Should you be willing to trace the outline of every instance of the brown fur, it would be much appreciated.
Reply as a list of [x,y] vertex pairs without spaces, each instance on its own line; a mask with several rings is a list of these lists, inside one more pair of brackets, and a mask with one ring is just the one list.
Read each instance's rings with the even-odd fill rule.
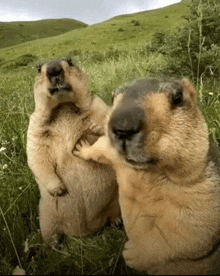
[[72,151],[77,141],[83,137],[87,137],[92,145],[99,137],[95,134],[89,131],[90,123],[95,121],[100,127],[104,124],[108,109],[105,103],[97,96],[92,97],[89,93],[88,86],[88,76],[70,61],[60,60],[56,60],[44,64],[40,66],[34,89],[35,105],[35,110],[30,119],[27,137],[27,148],[28,164],[34,175],[39,186],[41,197],[39,206],[40,216],[40,225],[42,237],[47,240],[52,236],[56,234],[87,235],[92,233],[100,228],[105,222],[108,217],[113,221],[119,216],[120,212],[118,203],[117,184],[114,171],[108,166],[99,164],[92,161],[87,162],[73,155]]
[[197,104],[197,98],[194,87],[191,82],[186,79],[166,82],[153,79],[136,81],[129,86],[116,90],[113,106],[106,129],[106,135],[101,137],[91,146],[86,142],[76,146],[75,154],[87,160],[92,159],[102,163],[111,164],[116,173],[119,186],[119,200],[124,224],[128,239],[124,247],[123,256],[128,265],[140,271],[152,274],[207,274],[215,261],[220,235],[220,178],[216,162],[211,158],[207,127],[203,116]]

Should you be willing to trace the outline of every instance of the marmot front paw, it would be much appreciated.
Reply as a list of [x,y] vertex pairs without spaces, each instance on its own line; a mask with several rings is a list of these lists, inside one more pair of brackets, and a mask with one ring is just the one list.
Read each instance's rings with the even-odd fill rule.
[[91,122],[91,124],[89,126],[89,131],[92,135],[93,134],[101,136],[104,135],[104,130],[103,126],[95,123],[96,122]]
[[60,185],[52,189],[48,189],[48,191],[50,194],[50,195],[54,197],[58,196],[62,196],[66,194],[67,192],[68,194],[68,191],[66,187],[63,183],[60,183]]
[[75,146],[74,151],[73,149],[73,154],[86,160],[88,160],[90,157],[90,149],[91,145],[87,142],[89,141],[84,140],[80,140]]

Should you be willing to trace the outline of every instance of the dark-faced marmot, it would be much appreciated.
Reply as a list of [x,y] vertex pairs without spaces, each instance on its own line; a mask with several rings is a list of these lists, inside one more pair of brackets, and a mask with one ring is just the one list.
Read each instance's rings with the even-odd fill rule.
[[44,239],[48,239],[56,234],[87,235],[92,233],[97,230],[105,223],[108,217],[112,221],[119,217],[120,212],[118,201],[117,183],[114,171],[108,166],[99,164],[93,161],[87,162],[73,155],[72,151],[77,141],[83,137],[87,137],[92,145],[99,137],[88,131],[90,123],[95,121],[100,127],[104,124],[108,110],[107,105],[97,96],[91,96],[88,87],[88,77],[86,73],[81,71],[79,67],[73,64],[71,60],[53,60],[39,66],[34,90],[35,104],[35,110],[30,119],[27,136],[27,148],[28,164],[34,175],[39,186],[41,197],[39,205],[40,221],[41,234]]
[[74,154],[88,160],[92,159],[102,163],[110,163],[116,173],[119,186],[119,201],[126,233],[128,238],[123,251],[123,256],[127,264],[137,270],[151,274],[206,274],[212,266],[215,259],[220,238],[220,179],[218,165],[211,156],[207,125],[203,116],[197,104],[197,96],[193,85],[187,78],[180,81],[166,81],[151,78],[135,81],[131,84],[116,90],[113,107],[106,128],[106,135],[101,137],[91,146],[86,142],[77,145]]

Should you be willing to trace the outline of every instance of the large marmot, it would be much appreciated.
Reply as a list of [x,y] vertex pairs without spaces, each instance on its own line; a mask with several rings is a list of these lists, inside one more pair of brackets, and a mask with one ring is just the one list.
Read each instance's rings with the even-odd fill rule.
[[71,60],[55,60],[39,65],[34,91],[35,103],[35,110],[30,119],[27,137],[27,148],[28,164],[34,175],[39,186],[41,197],[39,206],[41,234],[44,239],[48,239],[56,234],[88,235],[99,229],[105,222],[108,217],[112,222],[119,217],[120,211],[118,203],[118,195],[116,178],[113,170],[108,166],[99,164],[93,161],[87,162],[72,154],[73,149],[77,141],[83,137],[87,137],[92,145],[99,137],[88,131],[91,121],[95,122],[99,125],[103,125],[108,111],[108,107],[99,97],[90,95],[88,88],[88,77],[86,73],[80,70],[78,66],[74,65]]
[[85,142],[76,146],[75,154],[84,158],[110,164],[116,172],[119,186],[119,201],[126,233],[128,238],[123,253],[124,259],[128,265],[140,271],[152,274],[207,274],[213,263],[217,254],[220,237],[220,183],[219,166],[217,159],[212,158],[207,126],[204,118],[197,104],[197,97],[194,87],[190,81],[186,79],[179,81],[172,80],[168,81],[153,79],[136,80],[130,85],[116,90],[113,108],[106,129],[106,135],[101,137],[91,146]]

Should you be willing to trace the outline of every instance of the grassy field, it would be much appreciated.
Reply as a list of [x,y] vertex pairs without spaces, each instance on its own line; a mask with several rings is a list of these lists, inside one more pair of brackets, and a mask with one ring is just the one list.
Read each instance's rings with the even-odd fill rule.
[[[38,187],[27,165],[26,152],[26,136],[29,118],[34,109],[33,88],[36,71],[36,63],[41,60],[69,56],[73,57],[80,67],[85,69],[90,75],[90,92],[98,95],[109,104],[112,90],[119,86],[136,78],[163,74],[166,70],[167,66],[165,57],[158,52],[150,53],[144,50],[146,44],[150,39],[150,35],[159,28],[171,28],[172,18],[176,18],[176,24],[180,24],[184,9],[188,9],[184,3],[151,12],[117,17],[105,22],[67,33],[59,36],[41,39],[11,47],[0,49],[0,172],[0,222],[2,226],[0,230],[0,274],[10,275],[17,265],[24,269],[27,274],[37,275],[42,274],[47,275],[76,274],[84,275],[88,274],[103,275],[129,275],[138,273],[127,267],[121,255],[124,243],[126,238],[123,229],[113,226],[104,227],[95,235],[89,238],[67,237],[61,249],[49,249],[41,240],[39,230],[38,210],[39,194]],[[206,117],[211,136],[220,144],[220,86],[216,83],[205,83],[197,88],[200,98],[200,106]],[[150,28],[150,23],[157,21],[158,26]],[[141,26],[133,26],[138,20]],[[141,27],[149,28],[149,33]],[[125,31],[118,31],[119,27]],[[164,21],[169,22],[165,26]]]

